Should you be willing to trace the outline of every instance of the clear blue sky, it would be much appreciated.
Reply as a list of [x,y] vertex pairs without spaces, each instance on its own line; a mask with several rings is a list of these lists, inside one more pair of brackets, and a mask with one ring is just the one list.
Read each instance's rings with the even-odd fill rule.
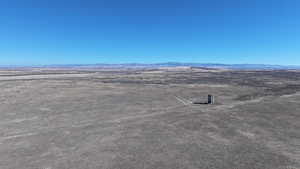
[[300,0],[295,0],[2,0],[0,6],[0,65],[25,65],[48,64],[124,63],[133,62],[144,63],[167,62],[232,63],[256,63],[269,64],[300,65]]

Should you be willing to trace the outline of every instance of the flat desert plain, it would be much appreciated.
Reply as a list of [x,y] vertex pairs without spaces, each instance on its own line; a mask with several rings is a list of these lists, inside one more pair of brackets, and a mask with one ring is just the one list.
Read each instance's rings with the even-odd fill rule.
[[[300,71],[294,70],[228,70],[189,68],[131,69],[123,69],[36,68],[0,69],[0,169],[7,169],[300,169]],[[208,94],[215,95],[215,104],[192,104],[196,101],[206,103]]]

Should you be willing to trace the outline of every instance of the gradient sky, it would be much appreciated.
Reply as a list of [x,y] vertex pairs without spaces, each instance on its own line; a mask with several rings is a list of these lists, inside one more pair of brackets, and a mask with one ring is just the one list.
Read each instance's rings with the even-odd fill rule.
[[211,63],[238,63],[300,65],[300,0],[294,0],[2,0],[0,4],[0,65],[28,65],[53,64],[123,63],[188,62]]

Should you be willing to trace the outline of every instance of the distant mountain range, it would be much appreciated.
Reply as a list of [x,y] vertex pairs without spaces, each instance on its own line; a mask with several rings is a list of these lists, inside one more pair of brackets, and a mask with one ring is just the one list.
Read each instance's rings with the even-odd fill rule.
[[171,67],[187,67],[212,68],[233,69],[300,69],[300,66],[296,66],[292,65],[291,66],[283,65],[278,65],[256,64],[226,64],[204,63],[187,63],[171,62],[167,62],[165,63],[146,64],[136,63],[114,64],[64,64],[58,65],[60,64],[52,65],[48,65],[26,66],[0,66],[0,68],[150,68]]

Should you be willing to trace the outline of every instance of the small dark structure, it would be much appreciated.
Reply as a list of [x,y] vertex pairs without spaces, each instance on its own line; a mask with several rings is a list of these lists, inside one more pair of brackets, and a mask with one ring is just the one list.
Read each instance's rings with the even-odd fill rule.
[[214,96],[212,95],[208,95],[207,102],[202,102],[196,101],[192,103],[194,104],[214,104],[215,102]]
[[214,96],[212,95],[208,95],[208,100],[207,104],[214,104]]

